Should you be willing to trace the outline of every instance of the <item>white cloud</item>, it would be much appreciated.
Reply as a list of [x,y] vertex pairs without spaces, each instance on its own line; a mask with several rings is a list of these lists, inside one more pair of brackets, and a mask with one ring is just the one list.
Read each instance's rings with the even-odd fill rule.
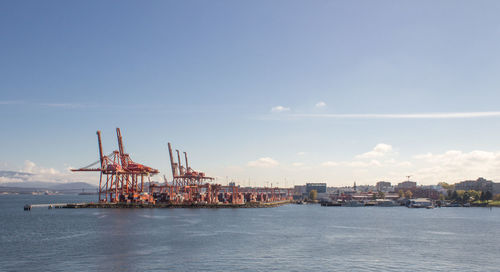
[[315,104],[316,109],[317,108],[322,108],[326,107],[326,103],[322,101],[321,101]]
[[338,166],[339,164],[339,163],[332,161],[327,161],[325,162],[324,162],[320,165],[328,167]]
[[20,182],[24,181],[24,179],[15,177],[6,177],[0,176],[0,183],[18,182]]
[[280,164],[275,160],[269,157],[262,157],[264,158],[260,158],[254,161],[250,161],[247,165],[253,167],[257,167],[268,168],[276,166]]
[[11,182],[51,182],[56,183],[79,182],[85,182],[93,184],[96,184],[98,180],[98,176],[96,173],[88,172],[71,172],[69,167],[63,171],[59,171],[53,168],[48,168],[39,166],[35,163],[31,161],[26,160],[23,167],[18,170],[4,170],[14,172],[14,174],[10,173],[7,174],[3,173],[3,176],[0,176],[0,183]]
[[299,156],[302,156],[306,154],[306,152],[297,152],[298,157]]
[[290,108],[289,107],[285,107],[283,106],[279,105],[271,108],[271,112],[281,112],[290,111]]
[[500,152],[475,151],[465,152],[458,150],[450,150],[440,154],[427,153],[414,156],[415,159],[427,165],[419,169],[416,174],[424,179],[447,180],[451,182],[455,182],[467,179],[474,179],[478,177],[484,177],[493,179],[500,178]]
[[357,161],[347,162],[346,165],[352,167],[368,167],[375,166],[379,167],[382,166],[382,163],[377,160],[372,160],[368,162],[362,161]]
[[53,168],[46,168],[37,166],[34,162],[27,160],[24,162],[24,166],[22,170],[24,172],[34,174],[50,174],[54,175],[55,174],[59,174],[60,172]]
[[362,159],[366,159],[382,157],[387,155],[393,153],[393,149],[391,145],[386,144],[382,143],[379,143],[370,151],[356,156],[356,158]]
[[299,162],[295,162],[291,164],[293,165],[291,166],[298,167],[304,166],[304,163]]
[[376,113],[358,114],[293,114],[292,117],[311,118],[323,118],[346,119],[445,119],[468,118],[495,117],[500,117],[500,111],[492,111],[488,112],[463,112],[441,113],[427,113],[405,114],[380,114]]

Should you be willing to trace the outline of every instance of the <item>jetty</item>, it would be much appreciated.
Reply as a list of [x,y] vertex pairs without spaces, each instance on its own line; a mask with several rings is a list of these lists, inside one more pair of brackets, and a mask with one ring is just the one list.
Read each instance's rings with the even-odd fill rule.
[[125,208],[138,209],[145,208],[217,208],[267,208],[276,207],[292,203],[292,201],[285,200],[287,201],[265,202],[248,202],[243,204],[223,203],[155,203],[157,204],[149,203],[122,203],[118,202],[104,203],[68,203],[46,204],[27,204],[24,206],[24,210],[29,211],[33,208],[46,208],[50,209],[55,208],[68,208],[72,209],[83,208],[101,208],[105,209],[114,208],[120,209]]

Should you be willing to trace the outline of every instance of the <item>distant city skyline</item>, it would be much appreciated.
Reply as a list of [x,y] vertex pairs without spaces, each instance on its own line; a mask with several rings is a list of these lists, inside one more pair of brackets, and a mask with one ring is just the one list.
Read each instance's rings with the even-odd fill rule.
[[[218,182],[234,181],[242,185],[291,185],[325,181],[328,186],[372,185],[381,180],[397,183],[409,175],[420,184],[452,183],[481,177],[498,182],[500,178],[500,107],[500,57],[494,54],[500,46],[500,3],[496,1],[429,1],[407,2],[381,1],[336,2],[328,1],[283,1],[237,2],[229,1],[151,2],[146,5],[131,1],[109,2],[7,1],[0,3],[4,15],[0,17],[1,60],[0,105],[2,132],[0,136],[0,169],[33,173],[33,179],[58,182],[83,181],[96,184],[99,176],[70,173],[68,169],[88,165],[98,159],[95,131],[102,130],[105,153],[117,150],[115,128],[121,127],[126,148],[134,160],[159,169],[162,173],[153,180],[161,181],[163,175],[170,176],[167,142],[188,153],[192,167],[217,178]],[[0,183],[16,180],[0,176]]]

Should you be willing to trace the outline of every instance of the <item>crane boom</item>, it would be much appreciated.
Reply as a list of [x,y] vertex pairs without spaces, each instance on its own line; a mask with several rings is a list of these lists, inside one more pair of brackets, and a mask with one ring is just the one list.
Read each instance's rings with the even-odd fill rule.
[[102,146],[101,135],[101,131],[98,130],[96,133],[98,138],[98,145],[100,160],[101,169],[105,168],[104,167],[104,163],[103,154]]

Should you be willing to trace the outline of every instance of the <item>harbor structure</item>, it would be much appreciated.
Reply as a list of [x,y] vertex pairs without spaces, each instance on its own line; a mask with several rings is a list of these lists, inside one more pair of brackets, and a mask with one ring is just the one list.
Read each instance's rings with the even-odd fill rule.
[[[100,172],[99,187],[99,203],[145,204],[150,205],[158,204],[179,206],[192,205],[198,206],[203,205],[215,205],[222,204],[241,205],[247,203],[282,203],[293,199],[293,188],[268,187],[242,188],[234,183],[225,186],[215,183],[213,178],[200,171],[195,170],[190,166],[187,153],[182,152],[186,164],[182,165],[181,152],[176,149],[174,154],[171,143],[168,143],[168,149],[172,174],[172,180],[168,181],[164,175],[164,183],[150,181],[151,177],[159,173],[158,170],[133,161],[129,154],[125,152],[121,130],[116,128],[118,143],[118,149],[107,155],[103,155],[101,132],[97,130],[99,160],[89,165],[71,171],[87,171]],[[109,207],[124,207],[122,205]]]

